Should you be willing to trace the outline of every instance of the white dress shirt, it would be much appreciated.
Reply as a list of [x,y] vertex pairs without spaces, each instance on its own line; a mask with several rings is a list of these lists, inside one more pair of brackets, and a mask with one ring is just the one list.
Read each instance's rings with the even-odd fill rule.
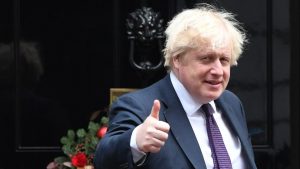
[[[179,97],[181,103],[186,113],[200,147],[207,169],[213,169],[213,160],[211,154],[211,149],[210,147],[206,129],[206,124],[205,117],[204,113],[200,111],[201,103],[195,101],[175,75],[171,71],[170,75],[172,84],[176,92]],[[220,130],[226,148],[230,157],[233,169],[246,169],[245,163],[242,154],[241,144],[237,136],[233,135],[228,126],[225,122],[221,112],[217,110],[214,101],[208,102],[212,107],[214,111],[213,115]],[[133,157],[135,162],[142,158],[146,154],[138,150],[136,143],[136,131],[134,130],[132,134],[131,140],[130,144],[132,148]],[[172,125],[171,128],[172,131]]]

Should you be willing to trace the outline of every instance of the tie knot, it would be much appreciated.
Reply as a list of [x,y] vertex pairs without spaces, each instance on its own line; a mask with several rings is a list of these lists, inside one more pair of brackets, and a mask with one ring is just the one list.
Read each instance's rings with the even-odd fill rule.
[[213,112],[211,110],[211,105],[207,103],[208,104],[203,104],[201,107],[206,116],[212,115]]

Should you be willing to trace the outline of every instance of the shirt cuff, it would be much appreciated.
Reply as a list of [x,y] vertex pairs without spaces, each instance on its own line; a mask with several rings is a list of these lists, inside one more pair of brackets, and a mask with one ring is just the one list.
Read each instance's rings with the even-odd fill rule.
[[135,128],[132,133],[130,143],[131,150],[133,158],[134,163],[138,165],[138,166],[143,164],[145,161],[146,153],[139,150],[136,142],[136,128]]

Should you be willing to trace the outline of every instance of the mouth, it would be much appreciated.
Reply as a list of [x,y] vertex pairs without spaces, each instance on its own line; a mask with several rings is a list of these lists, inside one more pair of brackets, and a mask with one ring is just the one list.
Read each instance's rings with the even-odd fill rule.
[[214,88],[218,88],[222,86],[222,81],[211,80],[207,80],[204,82],[210,85],[210,86]]
[[219,81],[213,80],[206,80],[205,82],[209,84],[214,85],[222,84],[222,81],[220,79]]

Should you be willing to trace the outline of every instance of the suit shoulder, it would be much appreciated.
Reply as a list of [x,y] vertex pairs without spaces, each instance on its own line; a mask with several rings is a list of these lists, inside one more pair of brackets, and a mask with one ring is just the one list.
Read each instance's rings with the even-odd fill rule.
[[240,102],[240,100],[238,96],[232,92],[228,90],[225,90],[220,97],[220,99],[235,101]]
[[241,101],[237,95],[230,91],[226,90],[222,93],[222,94],[217,101],[218,104],[223,106],[231,107],[232,110],[236,110],[236,112],[238,112],[242,111],[242,114],[244,114],[243,105]]

